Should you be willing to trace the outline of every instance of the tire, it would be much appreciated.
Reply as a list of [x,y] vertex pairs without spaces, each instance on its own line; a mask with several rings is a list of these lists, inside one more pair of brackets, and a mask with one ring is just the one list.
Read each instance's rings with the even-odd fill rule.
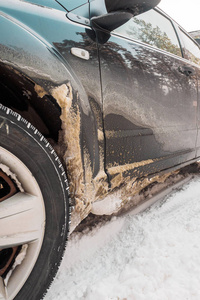
[[34,300],[38,300],[43,298],[47,289],[55,276],[61,261],[65,247],[69,229],[69,205],[68,184],[66,175],[63,167],[59,159],[54,150],[45,138],[28,122],[18,114],[0,104],[0,168],[3,172],[0,173],[0,211],[0,273],[4,272],[0,277],[0,299]]

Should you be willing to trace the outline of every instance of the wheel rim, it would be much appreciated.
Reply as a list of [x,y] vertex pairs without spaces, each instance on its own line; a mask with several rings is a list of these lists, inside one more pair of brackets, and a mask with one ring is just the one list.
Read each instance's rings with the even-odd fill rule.
[[[44,237],[45,223],[45,209],[42,194],[39,186],[35,179],[27,167],[18,158],[8,151],[1,147],[0,148],[0,168],[3,172],[2,179],[0,186],[3,190],[5,182],[10,186],[10,191],[1,193],[0,210],[0,265],[6,268],[6,277],[2,270],[3,275],[0,275],[0,300],[6,299],[10,300],[14,298],[22,287],[30,274],[36,262],[40,252],[42,243]],[[6,256],[14,261],[12,267],[4,265],[7,260]],[[8,253],[12,250],[14,253]],[[18,188],[14,188],[16,184]]]

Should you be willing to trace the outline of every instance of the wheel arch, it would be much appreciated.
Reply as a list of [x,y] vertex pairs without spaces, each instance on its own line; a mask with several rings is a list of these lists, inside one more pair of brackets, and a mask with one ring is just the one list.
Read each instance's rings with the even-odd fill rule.
[[[79,79],[73,71],[72,67],[62,57],[55,47],[50,44],[45,40],[35,31],[11,15],[3,8],[5,11],[0,12],[0,20],[2,29],[4,33],[0,38],[0,93],[2,104],[9,107],[23,115],[27,119],[34,122],[29,111],[34,110],[39,117],[35,116],[36,121],[39,130],[44,134],[49,130],[53,137],[56,138],[56,133],[61,126],[60,119],[60,108],[55,99],[51,95],[53,89],[64,84],[70,83],[74,92],[78,92],[79,96],[79,101],[77,104],[85,115],[90,115],[91,110],[88,97]],[[11,14],[16,15],[16,13],[11,12]],[[5,99],[7,97],[9,101]]]
[[[53,139],[56,141],[58,140],[58,133],[61,128],[61,123],[60,116],[61,110],[55,99],[50,95],[44,95],[43,100],[40,96],[39,91],[34,87],[39,86],[32,79],[28,78],[21,72],[7,65],[0,63],[0,103],[6,106],[19,113],[40,131],[44,135]],[[43,89],[41,86],[41,90]]]

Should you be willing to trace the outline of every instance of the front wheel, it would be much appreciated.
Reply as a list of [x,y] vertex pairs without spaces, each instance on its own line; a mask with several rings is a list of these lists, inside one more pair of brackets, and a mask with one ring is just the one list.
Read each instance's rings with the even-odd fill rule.
[[66,175],[62,165],[54,150],[43,136],[28,122],[16,113],[0,104],[0,300],[10,300],[14,299],[21,300],[38,300],[42,298],[53,279],[59,266],[64,251],[68,233],[69,215],[69,208],[68,185]]

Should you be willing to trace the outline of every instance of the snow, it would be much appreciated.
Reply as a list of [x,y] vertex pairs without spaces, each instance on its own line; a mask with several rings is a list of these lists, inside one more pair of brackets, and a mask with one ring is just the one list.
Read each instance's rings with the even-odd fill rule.
[[73,234],[70,238],[62,264],[56,278],[46,296],[44,300],[76,300],[80,299],[93,300],[200,300],[200,294],[200,177],[196,176],[182,188],[160,201],[144,212],[136,215],[127,214],[121,217],[113,218],[110,222],[99,225],[91,231],[87,230],[83,233]]
[[96,215],[111,215],[118,212],[123,205],[123,201],[121,195],[122,194],[117,192],[115,193],[110,195],[106,197],[102,200],[97,201],[92,204],[92,207],[91,212]]

